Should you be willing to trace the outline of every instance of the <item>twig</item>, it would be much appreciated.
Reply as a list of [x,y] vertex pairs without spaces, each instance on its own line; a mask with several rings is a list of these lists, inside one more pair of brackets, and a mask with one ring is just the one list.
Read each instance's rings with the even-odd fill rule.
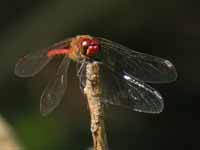
[[108,147],[106,134],[104,122],[104,115],[103,106],[101,102],[102,90],[100,82],[100,77],[99,73],[100,69],[100,66],[98,62],[91,62],[93,63],[88,63],[86,69],[86,78],[87,76],[86,85],[84,91],[87,97],[90,112],[91,120],[91,130],[93,139],[94,149],[95,150],[108,150]]

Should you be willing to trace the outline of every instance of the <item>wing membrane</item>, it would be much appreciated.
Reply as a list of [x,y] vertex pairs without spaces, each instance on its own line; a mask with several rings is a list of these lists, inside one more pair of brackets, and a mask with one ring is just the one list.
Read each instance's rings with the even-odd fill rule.
[[110,69],[115,70],[121,70],[121,72],[130,74],[131,75],[146,82],[153,83],[165,83],[174,81],[177,77],[176,69],[170,61],[154,56],[153,56],[146,54],[137,52],[117,43],[114,42],[103,38],[98,38],[102,47],[103,55],[104,55],[103,60],[104,63],[110,67]]
[[81,62],[76,64],[76,67],[77,75],[79,79],[80,84],[80,88],[83,92],[85,87],[86,81],[86,67],[89,62],[87,61],[83,61]]
[[69,60],[67,57],[66,55],[63,59],[63,60],[60,65],[56,74],[56,78],[50,81],[46,88],[45,89],[41,97],[40,106],[40,110],[42,114],[42,115],[46,115],[53,111],[60,103],[64,95],[65,91],[67,87],[67,75],[70,62],[70,58]]
[[15,73],[17,76],[24,77],[30,77],[35,75],[41,71],[50,61],[53,58],[49,58],[47,55],[48,51],[53,49],[62,48],[68,47],[71,40],[70,38],[69,38],[57,43],[56,43],[48,48],[43,50],[34,52],[29,54],[25,56],[19,60],[15,67]]
[[120,106],[136,111],[148,113],[159,113],[163,110],[164,104],[162,97],[158,92],[148,85],[141,81],[128,74],[120,75],[116,75],[115,72],[111,72],[110,69],[104,68],[106,67],[101,67],[102,71],[101,76],[102,87],[103,93],[102,101],[105,103]]
[[[120,72],[114,72],[109,68],[103,64],[102,64],[100,68],[100,74],[102,90],[103,94],[102,95],[102,99],[101,99],[103,103],[108,104],[114,105],[130,109],[136,111],[148,113],[159,113],[163,110],[164,104],[162,97],[158,92],[148,85],[141,81],[128,74],[120,74]],[[86,65],[90,62],[86,62],[79,65],[77,71],[78,76],[80,81],[80,86],[81,90],[83,90],[85,86],[86,78],[85,74],[86,70]]]

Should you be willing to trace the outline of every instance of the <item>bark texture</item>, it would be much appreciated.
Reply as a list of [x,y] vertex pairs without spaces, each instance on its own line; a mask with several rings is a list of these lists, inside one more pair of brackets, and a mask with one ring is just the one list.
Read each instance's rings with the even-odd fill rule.
[[106,134],[104,120],[104,115],[103,104],[101,103],[102,91],[100,80],[100,73],[99,75],[100,69],[100,65],[97,63],[99,62],[95,62],[87,64],[86,71],[86,78],[87,76],[86,85],[84,91],[87,97],[90,112],[91,120],[91,130],[93,139],[94,149],[95,150],[108,150],[108,147]]

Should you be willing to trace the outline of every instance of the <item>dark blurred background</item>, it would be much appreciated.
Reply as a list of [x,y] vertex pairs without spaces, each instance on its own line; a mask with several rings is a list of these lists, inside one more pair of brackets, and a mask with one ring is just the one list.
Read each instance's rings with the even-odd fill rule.
[[153,85],[163,96],[165,100],[165,111],[158,115],[139,113],[112,106],[106,107],[106,125],[110,150],[173,150],[198,149],[199,134],[199,107],[198,103],[200,99],[200,63],[199,59],[200,51],[200,20],[199,15],[200,9],[200,3],[195,1],[183,0],[89,0],[36,0],[32,1],[22,0],[1,0],[0,11],[0,71],[0,113],[7,120],[14,130],[18,139],[26,150],[85,150],[92,146],[92,139],[90,133],[90,123],[88,110],[86,101],[80,91],[78,81],[75,75],[75,70],[72,66],[69,73],[69,86],[62,104],[50,115],[46,117],[42,117],[39,112],[39,102],[40,96],[47,82],[52,79],[60,60],[55,60],[38,75],[33,78],[24,79],[16,77],[13,72],[15,64],[19,58],[26,54],[46,47],[62,39],[80,34],[89,34],[104,37],[120,43],[142,52],[165,58],[173,62],[177,69],[179,76],[177,81],[171,84]]

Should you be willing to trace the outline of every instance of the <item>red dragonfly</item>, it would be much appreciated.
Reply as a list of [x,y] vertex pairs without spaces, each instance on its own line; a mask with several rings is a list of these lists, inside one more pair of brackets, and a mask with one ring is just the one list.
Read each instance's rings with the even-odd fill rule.
[[174,66],[170,61],[157,57],[135,51],[117,43],[104,38],[94,37],[87,35],[82,35],[71,38],[68,38],[49,47],[49,48],[29,54],[19,60],[15,67],[15,75],[22,77],[32,77],[38,73],[55,57],[62,55],[64,56],[62,61],[57,71],[55,79],[50,81],[44,91],[41,97],[40,106],[41,114],[46,115],[53,111],[60,103],[67,87],[67,79],[68,69],[71,61],[77,62],[77,75],[80,81],[80,88],[83,90],[85,86],[86,76],[85,74],[86,70],[86,65],[94,61],[99,61],[101,65],[100,77],[101,79],[103,93],[102,98],[103,103],[121,106],[136,111],[148,113],[160,113],[164,107],[163,97],[157,91],[144,82],[151,83],[168,83],[176,80],[177,76],[176,70]]

